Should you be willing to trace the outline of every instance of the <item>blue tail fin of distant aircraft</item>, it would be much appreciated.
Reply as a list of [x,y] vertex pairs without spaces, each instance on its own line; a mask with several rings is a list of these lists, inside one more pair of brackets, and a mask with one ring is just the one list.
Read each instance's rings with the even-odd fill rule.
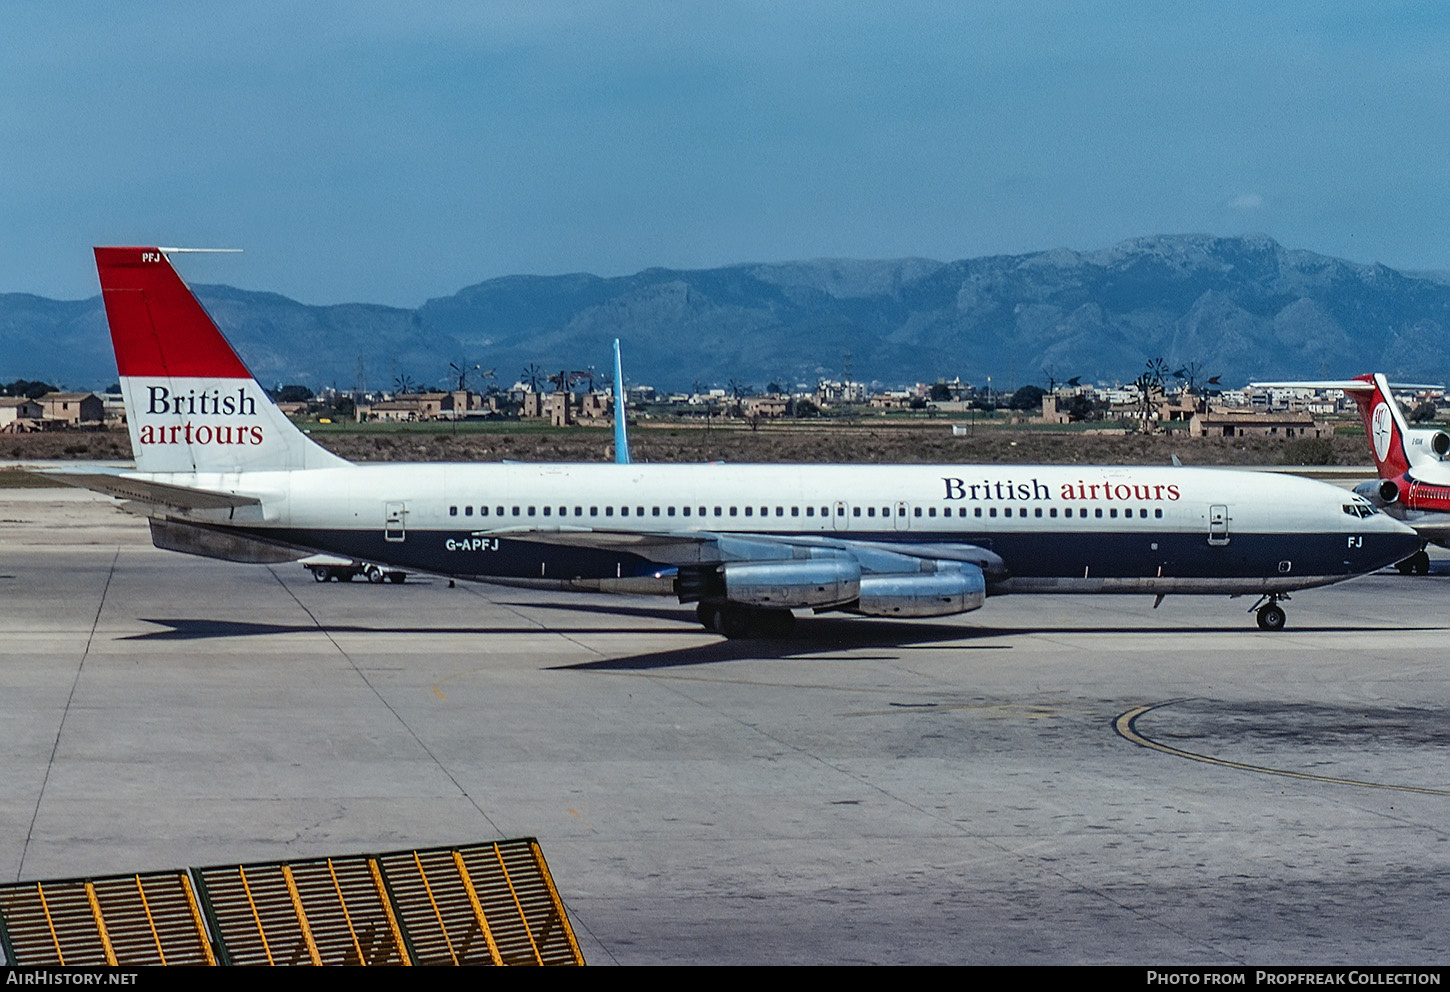
[[632,462],[627,434],[627,416],[619,339],[614,340],[614,434],[615,462],[619,464],[628,464]]

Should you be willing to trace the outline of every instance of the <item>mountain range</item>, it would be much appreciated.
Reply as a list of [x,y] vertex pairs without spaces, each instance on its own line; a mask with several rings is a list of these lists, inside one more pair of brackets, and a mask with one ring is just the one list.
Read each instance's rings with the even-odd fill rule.
[[[405,378],[425,388],[446,384],[453,364],[495,369],[499,384],[509,385],[532,363],[545,373],[609,365],[612,339],[622,339],[628,382],[675,390],[735,380],[759,388],[843,378],[897,384],[957,378],[1000,388],[1077,376],[1086,381],[1132,381],[1154,357],[1175,368],[1191,362],[1231,386],[1256,378],[1315,378],[1381,370],[1403,379],[1443,382],[1450,352],[1450,279],[1443,274],[1404,272],[1288,248],[1265,236],[1160,235],[1083,253],[1064,249],[945,262],[916,258],[872,261],[836,259],[737,265],[701,270],[649,269],[630,276],[511,276],[487,280],[411,310],[365,303],[309,306],[276,294],[206,284],[193,288],[261,382],[386,389]],[[72,388],[102,388],[117,378],[100,297],[71,302],[0,293],[0,380],[41,379]]]

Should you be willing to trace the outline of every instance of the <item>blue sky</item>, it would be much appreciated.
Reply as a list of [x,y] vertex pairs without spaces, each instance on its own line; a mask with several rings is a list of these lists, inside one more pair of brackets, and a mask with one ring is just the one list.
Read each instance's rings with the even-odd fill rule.
[[586,271],[615,276],[652,266],[691,268],[828,256],[957,258],[1055,248],[1092,249],[1150,233],[1267,233],[1289,246],[1407,269],[1450,269],[1450,13],[1438,3],[894,3],[612,2],[350,3],[0,2],[0,289],[75,299],[97,292],[89,247],[103,242],[244,248],[244,255],[190,256],[182,267],[188,279],[276,291],[310,303],[361,301],[413,306],[495,275]]

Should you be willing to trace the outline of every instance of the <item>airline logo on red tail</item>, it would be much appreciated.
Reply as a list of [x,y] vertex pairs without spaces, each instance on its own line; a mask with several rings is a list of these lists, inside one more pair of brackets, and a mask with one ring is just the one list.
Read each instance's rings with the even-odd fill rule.
[[1378,463],[1385,462],[1389,454],[1394,432],[1393,416],[1386,402],[1381,400],[1374,408],[1371,418],[1371,437],[1375,456]]

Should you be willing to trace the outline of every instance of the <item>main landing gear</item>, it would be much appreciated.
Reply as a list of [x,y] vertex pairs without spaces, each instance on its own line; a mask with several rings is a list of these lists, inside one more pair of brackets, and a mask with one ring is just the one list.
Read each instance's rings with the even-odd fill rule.
[[1426,550],[1422,549],[1416,553],[1399,562],[1395,566],[1399,574],[1406,575],[1412,574],[1429,575],[1430,558]]
[[794,617],[790,610],[755,608],[727,602],[699,602],[696,611],[697,619],[707,629],[731,639],[757,637],[787,637],[794,625]]
[[1261,598],[1255,606],[1250,608],[1250,612],[1257,610],[1256,620],[1259,628],[1266,631],[1278,631],[1283,629],[1286,623],[1286,613],[1278,604],[1280,600],[1288,600],[1288,595],[1271,593]]

